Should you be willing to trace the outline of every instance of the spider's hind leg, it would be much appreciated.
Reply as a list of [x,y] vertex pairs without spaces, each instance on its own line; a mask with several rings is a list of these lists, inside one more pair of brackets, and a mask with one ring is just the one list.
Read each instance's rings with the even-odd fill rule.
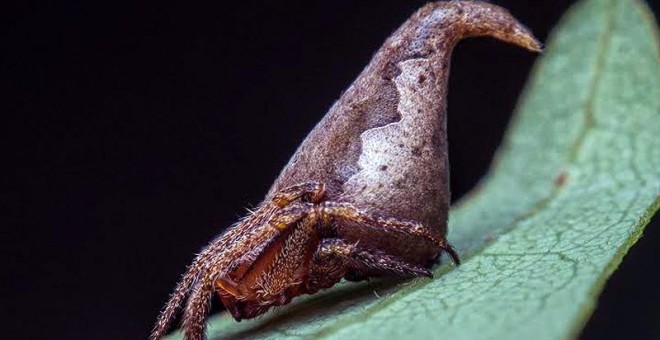
[[314,256],[313,263],[308,278],[308,295],[322,289],[331,287],[343,278],[354,279],[375,276],[392,275],[402,277],[433,276],[428,269],[412,263],[407,262],[396,256],[390,255],[378,250],[364,248],[357,244],[351,244],[341,239],[334,238],[323,240]]
[[421,223],[394,218],[383,218],[378,216],[374,216],[355,207],[349,203],[325,202],[319,204],[321,213],[325,220],[333,219],[353,223],[363,227],[374,229],[382,229],[397,233],[402,233],[430,242],[443,251],[449,254],[456,266],[460,264],[460,259],[457,253],[451,244],[449,244],[445,238],[441,236],[439,237],[434,235]]

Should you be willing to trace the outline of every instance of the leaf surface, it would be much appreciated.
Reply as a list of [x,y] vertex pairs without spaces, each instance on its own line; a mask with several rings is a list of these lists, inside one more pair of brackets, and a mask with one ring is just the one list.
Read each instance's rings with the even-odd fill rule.
[[349,339],[390,338],[441,338],[454,339],[497,338],[569,338],[577,335],[595,307],[596,299],[606,280],[638,238],[660,204],[660,56],[657,30],[651,12],[637,0],[586,0],[575,5],[562,20],[537,65],[516,113],[515,118],[489,174],[474,192],[452,209],[448,237],[458,248],[465,262],[459,268],[443,265],[435,271],[435,279],[417,279],[404,284],[386,281],[371,283],[343,283],[322,293],[297,299],[291,304],[256,319],[236,323],[225,314],[210,319],[209,338],[279,338],[288,337]]

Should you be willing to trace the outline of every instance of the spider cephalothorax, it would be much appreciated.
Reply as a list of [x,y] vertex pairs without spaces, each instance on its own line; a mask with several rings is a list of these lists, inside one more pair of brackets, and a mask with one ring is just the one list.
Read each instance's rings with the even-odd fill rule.
[[343,278],[354,280],[386,275],[404,277],[431,276],[430,268],[441,253],[446,251],[457,264],[458,256],[445,239],[449,204],[449,169],[447,151],[445,100],[451,49],[461,37],[487,35],[534,50],[539,50],[539,45],[530,33],[505,10],[494,5],[478,1],[433,2],[423,7],[388,39],[356,81],[345,92],[301,145],[257,209],[206,247],[191,264],[160,316],[152,335],[153,339],[160,338],[167,330],[178,309],[184,302],[183,327],[187,340],[204,338],[205,321],[214,291],[236,320],[251,318],[263,313],[272,307],[288,303],[293,297],[331,287]]

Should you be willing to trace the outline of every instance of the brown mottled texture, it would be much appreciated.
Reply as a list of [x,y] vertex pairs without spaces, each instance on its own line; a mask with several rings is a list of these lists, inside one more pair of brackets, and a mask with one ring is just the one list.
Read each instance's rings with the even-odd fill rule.
[[265,199],[254,212],[218,238],[199,254],[184,275],[159,318],[150,338],[158,339],[166,332],[179,307],[186,301],[183,324],[186,339],[202,339],[211,296],[215,291],[234,319],[252,318],[273,307],[288,303],[293,297],[331,287],[343,278],[358,280],[373,276],[391,275],[403,277],[431,276],[429,269],[443,250],[458,264],[458,257],[445,238],[449,197],[449,172],[446,130],[446,95],[451,49],[463,37],[488,35],[538,52],[540,46],[529,31],[517,22],[506,10],[488,3],[475,1],[432,2],[423,7],[399,28],[375,55],[370,63],[305,140],[275,182]]

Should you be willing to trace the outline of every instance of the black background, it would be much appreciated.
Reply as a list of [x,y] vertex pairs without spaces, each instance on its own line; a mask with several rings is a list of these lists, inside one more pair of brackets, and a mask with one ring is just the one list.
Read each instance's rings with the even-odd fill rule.
[[[0,44],[3,81],[9,91],[3,90],[4,169],[10,172],[2,177],[2,258],[8,260],[3,269],[1,296],[3,333],[13,338],[114,339],[144,338],[178,278],[197,250],[245,212],[245,207],[258,203],[297,145],[365,65],[384,39],[424,1],[377,1],[239,2],[234,3],[137,5],[114,2],[22,2],[4,13]],[[454,52],[449,99],[449,131],[454,199],[469,190],[487,170],[536,55],[489,39],[464,40]],[[645,337],[660,336],[660,276],[654,261],[660,241],[657,217],[607,285],[597,311],[585,330],[584,337],[628,335]],[[510,1],[494,1],[508,8],[543,41],[570,1]]]

